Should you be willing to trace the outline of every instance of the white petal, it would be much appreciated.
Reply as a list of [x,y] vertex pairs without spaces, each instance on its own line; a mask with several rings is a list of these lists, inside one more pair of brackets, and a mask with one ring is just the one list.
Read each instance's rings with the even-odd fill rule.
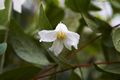
[[52,30],[43,30],[39,32],[38,33],[40,37],[40,43],[42,41],[47,42],[51,42],[55,41],[57,37],[56,36],[56,32]]
[[80,35],[74,32],[70,32],[70,31],[66,33],[67,35],[67,37],[64,41],[64,43],[65,47],[69,49],[70,50],[71,50],[71,46],[73,46],[76,50],[77,48],[77,44],[79,43]]
[[5,9],[4,0],[0,0],[0,10]]
[[20,13],[22,12],[22,7],[23,3],[27,0],[13,0],[13,6],[14,10]]
[[62,31],[67,32],[68,30],[65,24],[64,24],[60,22],[57,26],[55,30],[56,31]]
[[63,42],[59,40],[55,40],[57,41],[54,41],[52,47],[48,49],[53,52],[54,52],[57,57],[61,52],[63,48]]

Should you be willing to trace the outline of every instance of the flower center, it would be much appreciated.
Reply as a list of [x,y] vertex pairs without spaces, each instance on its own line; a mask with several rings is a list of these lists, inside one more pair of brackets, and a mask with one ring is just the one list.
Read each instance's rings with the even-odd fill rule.
[[66,34],[63,32],[61,31],[57,33],[57,39],[64,40],[66,38]]

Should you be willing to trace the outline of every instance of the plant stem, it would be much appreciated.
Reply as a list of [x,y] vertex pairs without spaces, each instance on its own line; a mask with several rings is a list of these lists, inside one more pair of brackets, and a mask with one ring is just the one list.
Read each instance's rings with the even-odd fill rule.
[[[65,72],[65,71],[77,68],[78,67],[89,67],[93,65],[94,64],[75,64],[77,65],[73,65],[73,67],[60,70],[56,71],[57,72],[52,72],[44,75],[44,74],[39,76],[33,80],[36,80],[46,77],[59,73]],[[120,61],[115,61],[117,62],[102,62],[94,63],[98,65],[105,64],[111,64],[120,63]]]
[[82,51],[80,50],[86,47],[90,44],[93,43],[93,42],[101,37],[101,35],[98,36],[90,40],[86,43],[84,44],[76,50],[74,51],[72,52],[74,53],[68,53],[71,54],[66,57],[69,59],[70,59],[74,57],[75,55],[76,54],[80,51]]
[[[12,2],[13,1],[9,0],[10,1],[9,3],[9,7],[8,11],[9,9],[8,13],[8,17],[6,25],[5,37],[4,38],[4,43],[8,42],[7,41],[9,29],[9,25],[11,16],[12,6]],[[4,53],[1,58],[0,69],[0,75],[3,71],[5,60],[5,53]]]

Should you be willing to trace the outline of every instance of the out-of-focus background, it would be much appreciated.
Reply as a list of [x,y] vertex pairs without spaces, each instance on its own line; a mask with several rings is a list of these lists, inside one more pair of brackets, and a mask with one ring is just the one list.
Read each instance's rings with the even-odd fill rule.
[[[120,23],[120,0],[26,0],[22,7],[22,14],[8,8],[11,6],[9,4],[10,0],[7,3],[7,0],[5,1],[6,9],[0,11],[0,43],[1,41],[0,48],[0,57],[1,61],[0,66],[4,62],[3,69],[2,73],[0,75],[0,80],[120,80],[120,42],[119,44],[120,38],[120,31],[119,27]],[[53,44],[49,43],[39,42],[38,31],[43,30],[52,30],[56,27],[59,22],[63,22],[67,26],[70,31],[77,32],[80,36],[80,40],[78,46],[78,51],[73,48],[71,52],[65,48],[60,55],[56,57],[53,53],[49,51],[49,47]],[[52,68],[54,69],[49,70],[49,66],[50,67],[54,65],[58,65]],[[8,21],[9,12],[11,12],[10,20]],[[4,61],[3,61],[2,57],[4,52]],[[7,42],[5,40],[7,34]]]

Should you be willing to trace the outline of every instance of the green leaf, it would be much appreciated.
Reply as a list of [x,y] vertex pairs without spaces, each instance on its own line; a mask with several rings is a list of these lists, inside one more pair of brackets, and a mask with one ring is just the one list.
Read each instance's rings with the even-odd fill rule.
[[110,2],[114,13],[119,13],[120,11],[120,1],[118,0],[109,0]]
[[[110,74],[104,73],[98,78],[96,79],[99,80],[119,80],[120,78],[120,76],[115,74]],[[89,79],[88,78],[88,80],[89,80]],[[92,80],[93,80],[93,79],[92,78]]]
[[82,76],[80,68],[76,68],[74,71],[74,72],[81,80]]
[[34,14],[34,19],[32,24],[29,25],[31,26],[26,29],[26,32],[32,34],[30,33],[35,34],[37,32],[39,31],[37,30],[48,29],[52,29],[52,27],[44,11],[42,4],[40,2],[40,5],[36,12],[36,14]]
[[7,48],[7,43],[1,43],[0,46],[0,55],[4,54]]
[[79,73],[80,71],[78,68],[76,69],[75,70],[71,72],[70,79],[71,80],[81,80],[81,74]]
[[40,71],[40,68],[35,67],[31,66],[25,66],[27,67],[22,67],[10,70],[5,72],[1,74],[0,75],[0,80],[31,80],[33,77],[34,76]]
[[91,11],[100,11],[102,9],[93,4],[90,4],[89,8],[87,8]]
[[86,12],[88,9],[90,2],[90,0],[65,0],[65,3],[67,7],[76,12]]
[[97,70],[101,72],[110,73],[108,74],[113,74],[120,75],[120,63],[114,63],[112,64],[104,65],[100,65],[94,64],[94,65],[96,69]]
[[5,30],[0,30],[0,42],[2,43],[4,40]]
[[38,30],[39,28],[44,29],[52,29],[52,27],[45,13],[42,5],[40,7],[39,20],[38,28],[39,26]]
[[9,37],[10,35],[9,41],[17,55],[22,59],[26,61],[34,64],[43,65],[48,65],[49,63],[49,62],[46,57],[43,50],[40,46],[39,44],[41,44],[37,41],[36,41],[31,37],[24,33],[22,29],[21,30],[20,26],[18,26],[14,20],[11,20],[10,27],[10,33]]
[[115,28],[112,32],[112,37],[113,43],[115,47],[116,50],[120,52],[120,28],[118,27],[119,28]]
[[5,0],[5,9],[4,10],[0,10],[0,25],[5,25],[10,19],[12,8],[12,0]]
[[112,27],[106,22],[95,17],[89,14],[84,14],[82,15],[88,27],[89,26],[91,29],[96,30],[97,30],[101,33],[109,33],[112,29]]
[[47,3],[46,8],[46,15],[48,18],[52,26],[55,28],[58,23],[63,19],[64,15],[64,10],[57,5],[56,6],[54,2],[53,4],[52,0],[51,2]]

